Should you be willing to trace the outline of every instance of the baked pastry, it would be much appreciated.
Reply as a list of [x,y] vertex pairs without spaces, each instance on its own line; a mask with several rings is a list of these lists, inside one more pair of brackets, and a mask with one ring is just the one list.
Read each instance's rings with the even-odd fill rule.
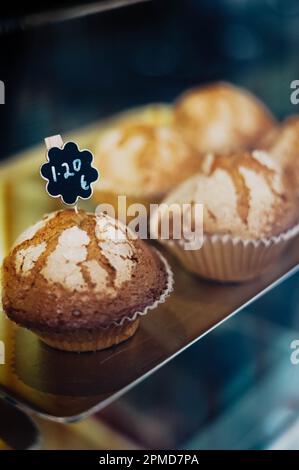
[[3,306],[9,318],[34,332],[46,343],[58,349],[74,351],[85,351],[103,349],[125,340],[134,334],[139,324],[139,316],[161,303],[172,289],[171,271],[163,257],[140,240],[121,223],[103,214],[97,216],[82,211],[76,212],[71,209],[56,212],[49,215],[21,235],[9,255],[5,258],[3,266]]
[[163,103],[154,103],[135,108],[125,111],[121,113],[113,119],[113,127],[118,124],[133,123],[143,123],[153,125],[155,126],[172,125],[173,121],[173,109],[172,105]]
[[[104,135],[105,136],[110,130],[127,125],[142,124],[156,126],[165,126],[172,125],[173,121],[173,108],[170,104],[162,103],[153,103],[147,105],[133,108],[116,114],[102,121],[95,126],[93,131],[89,136],[85,144],[86,148],[90,149],[96,158],[99,143]],[[83,201],[83,207],[94,210],[93,198],[89,202]],[[101,198],[106,196],[105,191],[101,192]],[[98,186],[97,194],[102,187]],[[102,169],[98,166],[99,172]]]
[[168,207],[174,204],[179,204],[179,208],[188,203],[192,208],[197,203],[203,204],[203,244],[200,249],[186,250],[182,239],[161,240],[168,247],[177,254],[186,267],[192,271],[208,278],[225,281],[236,281],[248,279],[259,275],[282,250],[288,240],[298,232],[298,218],[294,200],[294,195],[285,184],[284,178],[275,162],[264,152],[259,151],[241,152],[230,155],[207,155],[204,160],[202,171],[182,184],[163,201],[166,205],[162,211],[156,213],[151,220],[151,228],[154,234],[160,234],[161,217],[167,216]]
[[286,178],[299,196],[299,115],[294,115],[287,118],[281,125],[270,132],[260,143],[259,147],[269,152],[269,153],[284,170]]
[[257,141],[275,125],[275,120],[266,107],[253,95],[241,88],[225,83],[219,82],[196,88],[186,92],[177,101],[174,108],[174,119],[177,126],[188,142],[200,153],[215,152],[223,153],[241,149],[254,148]]
[[158,202],[175,186],[199,169],[200,161],[176,130],[170,126],[162,126],[149,123],[133,123],[124,123],[106,132],[99,141],[95,155],[95,164],[101,172],[101,178],[94,186],[95,199],[99,202],[110,202],[117,206],[117,195],[126,195],[129,203],[138,202],[147,205],[152,202]]

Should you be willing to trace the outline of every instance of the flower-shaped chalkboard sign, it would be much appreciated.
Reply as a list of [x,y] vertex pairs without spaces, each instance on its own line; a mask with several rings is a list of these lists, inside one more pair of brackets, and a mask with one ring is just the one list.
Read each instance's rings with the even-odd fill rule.
[[53,197],[61,197],[64,203],[71,205],[76,203],[78,198],[87,199],[91,197],[92,193],[92,184],[97,180],[99,175],[97,170],[92,166],[93,156],[89,150],[80,150],[75,142],[68,142],[60,147],[54,146],[48,149],[47,157],[48,161],[41,166],[40,172],[42,177],[48,181],[46,188],[49,195]]

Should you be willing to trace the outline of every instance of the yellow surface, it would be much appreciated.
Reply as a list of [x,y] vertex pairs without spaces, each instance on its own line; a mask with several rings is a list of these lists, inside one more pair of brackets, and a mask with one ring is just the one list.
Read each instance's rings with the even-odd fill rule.
[[62,424],[35,418],[35,420],[42,434],[42,440],[41,449],[46,450],[99,450],[114,449],[125,450],[138,449],[134,443],[118,434],[112,430],[107,426],[94,418],[90,418],[79,423],[71,424]]

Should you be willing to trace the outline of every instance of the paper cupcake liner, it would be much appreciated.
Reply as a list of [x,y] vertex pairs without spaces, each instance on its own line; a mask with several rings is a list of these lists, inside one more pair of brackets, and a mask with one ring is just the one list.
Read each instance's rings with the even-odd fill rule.
[[145,309],[141,311],[135,311],[132,315],[123,317],[119,320],[109,324],[106,328],[113,326],[122,326],[126,322],[130,322],[134,321],[139,317],[145,316],[149,311],[156,309],[159,305],[164,303],[169,296],[173,290],[174,282],[174,278],[172,270],[169,264],[163,255],[156,249],[152,248],[156,253],[162,262],[165,268],[167,279],[166,286],[164,290],[160,295],[160,297],[151,304],[145,307]]
[[185,250],[183,246],[183,240],[160,240],[181,262],[188,270],[205,278],[213,280],[225,282],[244,281],[257,277],[281,254],[286,247],[289,241],[299,234],[299,224],[291,229],[277,236],[272,237],[268,239],[264,238],[259,240],[246,240],[228,235],[204,235],[203,246],[197,250]]
[[73,352],[84,352],[102,350],[121,343],[121,342],[125,341],[135,334],[139,325],[139,318],[133,322],[127,323],[121,326],[112,326],[104,330],[105,329],[98,328],[92,331],[78,331],[67,333],[53,333],[41,334],[37,332],[36,333],[43,342],[56,349]]

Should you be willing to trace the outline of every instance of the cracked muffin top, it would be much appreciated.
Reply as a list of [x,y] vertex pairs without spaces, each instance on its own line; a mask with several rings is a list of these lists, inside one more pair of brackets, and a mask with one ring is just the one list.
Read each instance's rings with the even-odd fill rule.
[[256,97],[244,90],[226,83],[219,82],[196,88],[186,92],[175,102],[174,117],[176,124],[188,142],[200,153],[215,152],[229,152],[241,149],[254,148],[257,141],[275,125],[275,120],[268,110]]
[[299,192],[299,115],[293,115],[286,119],[280,126],[269,132],[267,136],[261,142],[260,147],[266,150],[276,161],[276,162],[282,166],[287,178],[294,188],[298,196]]
[[169,204],[174,203],[203,203],[203,220],[204,234],[227,234],[244,239],[254,239],[269,238],[284,232],[295,225],[298,219],[295,206],[293,193],[286,188],[283,177],[275,163],[265,152],[259,151],[243,152],[230,155],[207,155],[203,161],[202,171],[182,184],[163,201]]
[[114,193],[116,187],[119,194],[147,197],[156,196],[161,197],[176,185],[191,175],[199,168],[200,162],[197,156],[185,142],[180,134],[170,125],[158,125],[148,122],[125,122],[109,130],[101,137],[95,152],[95,158],[96,164],[101,171],[101,181],[94,187],[100,190],[110,190]]
[[167,275],[164,263],[156,253],[120,222],[104,214],[96,215],[70,209],[56,212],[46,216],[36,224],[25,231],[17,240],[10,254],[5,258],[3,266],[3,305],[8,316],[21,325],[41,331],[46,331],[51,328],[58,332],[71,329],[105,327],[153,304],[165,289],[167,282]]

